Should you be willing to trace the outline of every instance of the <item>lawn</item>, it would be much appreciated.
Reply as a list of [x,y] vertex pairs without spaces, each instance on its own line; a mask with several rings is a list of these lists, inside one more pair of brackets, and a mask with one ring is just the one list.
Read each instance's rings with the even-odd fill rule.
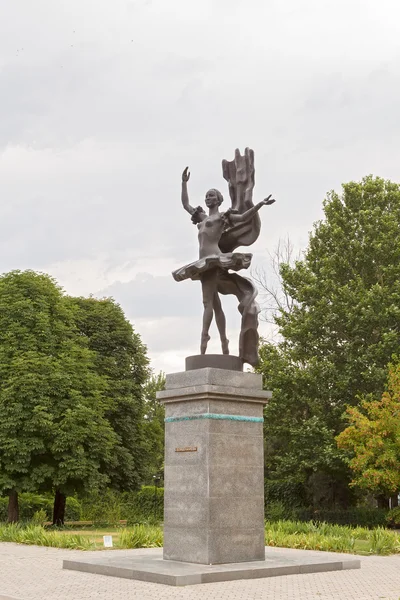
[[103,536],[112,536],[113,540],[113,546],[118,546],[121,532],[124,529],[120,527],[110,528],[104,527],[95,528],[97,527],[91,527],[87,529],[70,529],[60,530],[59,534],[68,535],[80,535],[86,538],[96,545],[96,549],[104,549]]

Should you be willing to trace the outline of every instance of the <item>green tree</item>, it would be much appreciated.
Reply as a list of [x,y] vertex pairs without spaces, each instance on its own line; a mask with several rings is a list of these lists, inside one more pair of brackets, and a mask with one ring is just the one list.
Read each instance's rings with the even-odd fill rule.
[[[53,391],[54,404],[51,441],[49,445],[50,459],[53,466],[51,477],[48,481],[47,489],[55,489],[55,497],[53,515],[53,524],[64,525],[66,497],[77,493],[84,494],[103,488],[111,482],[107,470],[117,466],[116,450],[119,441],[108,418],[108,412],[113,404],[107,393],[107,380],[95,371],[95,354],[88,349],[79,345],[67,344],[57,363],[58,370],[48,379]],[[84,344],[85,340],[80,338],[79,343]]]
[[273,396],[265,408],[264,421],[265,474],[267,479],[286,481],[304,486],[304,496],[308,504],[318,506],[345,505],[352,501],[354,495],[348,488],[349,469],[343,462],[343,454],[337,447],[335,440],[335,430],[329,422],[328,416],[316,396],[315,383],[319,376],[317,367],[309,370],[291,361],[280,346],[264,343],[261,348],[260,354],[261,360],[260,369],[264,377],[264,388],[273,390]]
[[352,455],[349,459],[349,463],[353,476],[351,485],[361,488],[380,496],[388,497],[396,494],[400,488],[400,364],[394,365],[390,364],[389,369],[388,384],[387,389],[379,400],[369,396],[363,398],[359,407],[348,407],[346,415],[349,425],[337,438],[338,447],[350,451]]
[[75,318],[80,333],[87,341],[88,346],[95,356],[95,371],[107,381],[105,393],[108,401],[106,416],[118,440],[113,451],[113,462],[103,465],[109,480],[109,486],[118,491],[127,491],[136,490],[142,481],[146,459],[143,431],[144,400],[143,387],[149,374],[147,351],[140,338],[126,318],[120,306],[111,298],[96,299],[91,298],[70,298],[69,302],[76,309]]
[[0,277],[0,489],[9,495],[9,521],[18,521],[18,492],[47,490],[52,488],[70,490],[95,484],[98,480],[99,465],[111,456],[115,440],[114,433],[104,415],[107,405],[103,392],[105,381],[94,372],[93,360],[94,356],[76,330],[73,312],[56,282],[49,276],[28,271],[14,271]]
[[400,188],[398,184],[369,176],[360,181],[344,184],[342,195],[331,191],[324,203],[325,218],[316,224],[303,257],[292,266],[283,264],[281,270],[284,293],[293,300],[290,310],[281,309],[276,319],[282,339],[276,346],[263,345],[260,371],[264,373],[265,385],[274,391],[274,397],[266,409],[266,458],[270,477],[296,477],[306,484],[314,502],[345,504],[352,500],[348,486],[350,472],[342,454],[336,447],[335,438],[343,428],[342,414],[348,404],[356,405],[360,395],[373,394],[376,398],[381,392],[385,381],[387,364],[400,343]]
[[152,485],[154,482],[154,478],[163,478],[165,430],[164,417],[165,419],[165,412],[164,405],[156,399],[157,392],[165,389],[165,374],[161,372],[156,375],[153,374],[149,377],[144,386],[144,422],[143,426],[146,455],[146,468],[143,481],[144,485]]

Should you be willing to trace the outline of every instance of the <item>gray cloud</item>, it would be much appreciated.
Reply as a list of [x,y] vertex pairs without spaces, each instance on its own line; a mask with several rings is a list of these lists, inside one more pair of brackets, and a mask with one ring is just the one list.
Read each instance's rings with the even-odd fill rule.
[[180,317],[184,318],[189,317],[195,318],[199,316],[202,307],[200,282],[187,281],[178,283],[174,281],[171,275],[155,277],[149,273],[139,273],[134,280],[125,283],[116,282],[96,295],[114,297],[124,308],[128,316],[134,321],[141,319],[173,318]]
[[[289,234],[296,245],[304,245],[313,222],[321,216],[321,203],[327,190],[369,173],[399,180],[398,156],[400,85],[400,54],[397,40],[400,9],[396,0],[337,0],[271,1],[209,0],[193,4],[183,0],[125,0],[57,3],[52,0],[14,0],[0,8],[0,253],[3,270],[32,267],[53,272],[69,292],[84,293],[106,290],[120,297],[124,309],[142,321],[144,335],[152,335],[151,351],[162,364],[164,336],[145,323],[161,320],[201,318],[200,292],[196,284],[174,284],[168,273],[197,256],[196,230],[180,206],[180,172],[189,163],[191,170],[190,192],[193,204],[199,204],[209,186],[219,188],[228,196],[221,174],[221,158],[232,158],[234,147],[250,145],[256,150],[257,199],[273,192],[279,202],[263,213],[263,231],[254,249],[258,262],[280,237]],[[149,272],[155,277],[144,286],[137,274]]]

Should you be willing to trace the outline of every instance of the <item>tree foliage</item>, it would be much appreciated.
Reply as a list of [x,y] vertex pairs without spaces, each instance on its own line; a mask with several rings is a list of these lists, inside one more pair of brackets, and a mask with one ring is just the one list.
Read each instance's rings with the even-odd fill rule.
[[378,398],[385,384],[387,365],[400,342],[400,188],[398,184],[369,176],[360,181],[344,184],[342,195],[331,192],[324,203],[325,218],[316,224],[303,257],[293,266],[282,264],[281,273],[285,294],[293,300],[290,311],[282,307],[276,319],[282,339],[276,346],[265,344],[261,351],[262,361],[260,368],[264,375],[265,385],[275,393],[266,410],[266,464],[269,474],[278,478],[292,476],[307,482],[314,497],[332,490],[332,497],[320,498],[321,502],[346,503],[350,501],[346,483],[350,474],[342,452],[336,447],[335,438],[343,428],[342,415],[347,405],[356,405],[360,395],[372,394]]
[[309,370],[291,361],[281,347],[265,343],[260,350],[261,363],[260,367],[264,380],[264,387],[273,391],[273,396],[265,408],[264,425],[265,472],[268,479],[277,480],[284,480],[293,484],[302,483],[305,490],[304,503],[319,507],[342,506],[351,503],[353,494],[348,492],[347,485],[349,470],[343,462],[343,457],[335,442],[335,431],[325,410],[323,403],[318,403],[318,397],[312,396],[315,384],[312,379],[318,380],[318,370]]
[[51,277],[29,271],[14,271],[0,277],[0,489],[9,494],[14,507],[11,520],[17,519],[17,493],[24,491],[34,491],[61,488],[68,492],[99,485],[102,479],[99,470],[102,464],[112,459],[116,439],[113,431],[105,417],[108,401],[104,394],[105,381],[94,370],[94,354],[87,348],[85,340],[76,330],[74,315],[62,291]]
[[144,422],[143,426],[146,454],[146,469],[144,479],[144,483],[149,485],[153,483],[153,478],[158,477],[163,478],[165,429],[164,419],[165,415],[164,405],[157,400],[156,396],[157,392],[165,389],[165,374],[161,372],[156,375],[151,375],[146,383],[144,387],[144,398],[145,402],[144,409]]
[[134,332],[132,325],[126,318],[120,306],[111,298],[96,299],[91,298],[70,298],[69,301],[75,309],[75,318],[80,334],[86,339],[88,347],[94,354],[94,365],[97,375],[105,380],[105,396],[107,400],[107,407],[105,415],[116,437],[116,443],[113,449],[113,458],[103,465],[103,472],[107,475],[111,488],[122,491],[136,490],[141,483],[145,469],[146,458],[143,430],[143,418],[144,408],[143,387],[149,375],[147,352],[138,334]]
[[400,364],[390,365],[387,389],[379,400],[369,396],[363,399],[359,407],[347,407],[347,419],[350,424],[337,438],[338,447],[351,451],[352,457],[348,460],[353,474],[352,484],[371,492],[388,496],[398,492],[400,488]]

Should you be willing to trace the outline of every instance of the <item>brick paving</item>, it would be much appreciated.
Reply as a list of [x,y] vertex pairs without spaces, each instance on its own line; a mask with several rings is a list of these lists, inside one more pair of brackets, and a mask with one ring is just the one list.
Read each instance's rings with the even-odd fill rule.
[[400,600],[400,555],[387,557],[361,557],[362,569],[316,574],[295,575],[265,579],[247,580],[191,586],[180,588],[164,586],[136,581],[62,570],[62,559],[73,557],[77,559],[94,553],[0,543],[0,600],[129,600],[133,599],[148,600],[172,599],[189,600],[350,600]]

